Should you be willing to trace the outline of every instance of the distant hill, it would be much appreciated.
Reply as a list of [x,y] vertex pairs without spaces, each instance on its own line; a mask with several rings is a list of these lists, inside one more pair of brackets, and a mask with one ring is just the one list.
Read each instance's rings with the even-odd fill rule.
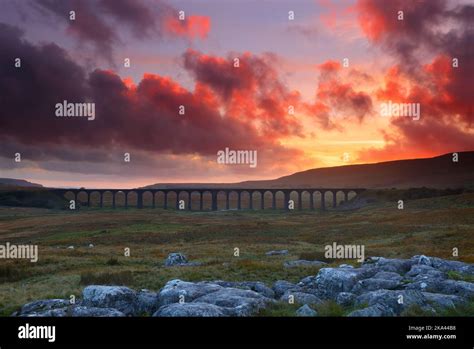
[[0,186],[5,187],[3,186],[16,187],[28,187],[41,188],[44,187],[40,184],[34,183],[24,180],[20,179],[4,178],[0,178]]
[[188,187],[197,188],[202,187],[215,188],[221,187],[272,188],[325,187],[350,188],[403,188],[426,187],[442,189],[447,188],[474,188],[474,152],[458,152],[459,158],[457,163],[452,161],[452,153],[431,158],[400,160],[370,164],[350,165],[306,170],[272,180],[250,181],[228,184],[211,183],[207,184],[200,183],[186,184],[155,184],[144,188]]

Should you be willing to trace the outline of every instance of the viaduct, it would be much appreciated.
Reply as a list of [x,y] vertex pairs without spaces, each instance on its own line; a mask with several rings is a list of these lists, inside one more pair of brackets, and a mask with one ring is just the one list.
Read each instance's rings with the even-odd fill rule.
[[[217,202],[218,194],[224,193],[226,201],[226,209],[230,209],[230,197],[231,193],[237,193],[237,210],[242,209],[242,193],[249,193],[249,209],[253,209],[253,194],[257,192],[260,196],[260,209],[264,209],[264,196],[267,192],[271,193],[272,201],[272,209],[276,209],[276,196],[280,191],[284,196],[284,202],[288,203],[290,199],[290,194],[294,192],[297,194],[297,200],[294,207],[300,210],[303,208],[302,201],[302,197],[305,192],[309,194],[310,198],[310,209],[315,210],[313,193],[321,193],[321,209],[326,209],[325,194],[328,192],[332,193],[332,206],[336,208],[337,204],[336,195],[341,191],[344,195],[344,201],[348,201],[349,193],[353,192],[356,196],[366,189],[358,188],[314,188],[280,189],[275,188],[267,189],[262,189],[254,188],[250,189],[240,188],[178,188],[156,189],[81,189],[53,189],[50,191],[64,197],[68,194],[72,194],[77,203],[79,193],[85,193],[87,196],[87,205],[90,206],[92,193],[98,193],[100,198],[99,206],[103,207],[104,195],[109,192],[112,196],[112,207],[116,209],[116,194],[123,193],[125,197],[125,208],[129,208],[128,198],[129,194],[135,193],[137,198],[137,208],[143,208],[143,195],[148,192],[152,195],[152,207],[156,208],[155,194],[161,192],[164,194],[164,208],[168,209],[168,195],[173,192],[176,196],[176,208],[179,209],[180,195],[183,191],[188,198],[186,208],[192,210],[191,194],[198,193],[200,197],[199,204],[199,210],[203,211],[203,196],[206,192],[211,194],[211,209],[214,211],[218,209]],[[285,208],[288,209],[288,204],[285,204]]]

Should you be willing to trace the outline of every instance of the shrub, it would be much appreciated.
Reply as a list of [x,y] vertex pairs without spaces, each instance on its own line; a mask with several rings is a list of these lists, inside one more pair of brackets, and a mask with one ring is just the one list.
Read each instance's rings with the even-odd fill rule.
[[85,285],[89,285],[93,284],[100,285],[128,285],[132,284],[134,279],[132,271],[123,271],[119,272],[115,272],[111,273],[112,272],[94,273],[88,272],[80,274],[80,284]]

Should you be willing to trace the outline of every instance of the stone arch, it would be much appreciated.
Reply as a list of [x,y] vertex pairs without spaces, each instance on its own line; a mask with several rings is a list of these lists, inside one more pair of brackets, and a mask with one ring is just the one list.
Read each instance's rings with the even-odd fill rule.
[[100,190],[91,190],[89,193],[89,203],[90,207],[99,207],[100,205],[100,199],[102,194]]
[[238,191],[234,190],[230,190],[228,193],[229,199],[229,209],[234,210],[238,208],[238,198],[239,194]]
[[142,201],[144,209],[145,208],[151,208],[153,207],[153,203],[154,193],[153,194],[152,190],[146,190],[141,193],[142,197]]
[[[312,208],[310,204],[311,204],[311,196],[312,196],[311,192],[307,190],[303,190],[300,194],[301,195],[302,203],[302,209],[306,209],[307,210]],[[314,203],[313,204],[314,206]]]
[[203,204],[202,206],[202,210],[212,210],[212,191],[210,190],[205,190],[203,191],[202,192],[202,200]]
[[68,201],[68,205],[71,200],[76,200],[77,192],[71,190],[67,190],[61,195],[64,199]]
[[345,197],[344,190],[342,189],[340,189],[335,191],[336,193],[336,206],[338,206],[344,203]]
[[[216,206],[218,210],[222,210],[226,209],[226,198],[227,194],[225,190],[221,189],[217,189],[215,192],[216,198]],[[211,198],[212,200],[212,197]]]
[[164,206],[168,209],[176,209],[176,201],[178,194],[175,190],[165,191],[166,201],[166,205]]
[[329,190],[325,190],[323,196],[324,194],[324,199],[323,201],[324,205],[324,209],[332,208],[333,206],[333,191]]
[[274,192],[276,204],[276,209],[285,209],[286,205],[285,204],[285,195],[284,191],[280,190],[278,190]]
[[155,208],[165,208],[165,192],[162,190],[156,190],[151,193],[153,193],[153,197],[155,201]]
[[200,208],[200,191],[198,190],[191,190],[189,191],[190,199],[190,209],[193,210],[199,210]]
[[[289,200],[293,200],[294,204],[294,210],[298,210],[299,209],[299,205],[298,204],[300,196],[299,191],[295,189],[288,190],[289,192]],[[288,207],[288,203],[285,203],[286,207]]]
[[348,201],[350,201],[355,198],[358,194],[357,192],[353,190],[348,190],[350,191],[346,191],[347,195]]
[[[125,191],[119,190],[115,192],[115,208],[120,207],[124,208],[125,206],[125,201],[126,195]],[[113,207],[113,204],[112,205]]]
[[136,209],[138,202],[138,193],[134,190],[130,190],[126,193],[127,199],[128,208],[133,207],[135,207]]
[[273,191],[269,190],[265,190],[264,192],[263,190],[264,204],[264,209],[272,209],[273,207],[273,201],[274,195]]
[[[179,189],[181,190],[177,190],[177,197],[174,203],[175,210],[176,209],[183,210],[187,210],[189,206],[189,193],[187,190],[183,190]],[[184,207],[185,208],[181,209],[177,206],[180,204],[181,200],[184,201]]]
[[322,207],[322,192],[319,190],[315,190],[317,191],[313,191],[312,196],[313,196],[314,208],[317,209],[321,209]]
[[106,190],[102,192],[102,196],[103,200],[102,207],[113,207],[113,192],[110,190]]
[[241,209],[249,209],[250,207],[249,203],[250,201],[250,192],[247,190],[243,190],[240,192],[241,204]]
[[251,198],[252,199],[248,202],[252,204],[249,206],[253,209],[261,209],[262,201],[262,192],[259,190],[254,190],[250,192]]

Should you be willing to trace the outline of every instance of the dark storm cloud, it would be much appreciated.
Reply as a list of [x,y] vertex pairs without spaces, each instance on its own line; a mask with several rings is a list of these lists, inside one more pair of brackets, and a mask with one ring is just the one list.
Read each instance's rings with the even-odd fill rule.
[[[212,88],[202,85],[192,93],[171,79],[147,73],[137,86],[128,85],[116,74],[110,71],[98,70],[88,73],[73,61],[64,50],[53,44],[35,46],[24,40],[21,31],[9,25],[0,24],[0,94],[2,109],[0,120],[0,138],[5,143],[37,147],[36,151],[29,150],[28,156],[43,160],[48,157],[61,160],[109,161],[90,149],[106,152],[116,148],[122,152],[143,151],[152,154],[165,153],[183,155],[199,154],[205,156],[214,156],[218,150],[228,147],[235,149],[266,149],[266,151],[296,156],[300,153],[280,146],[277,140],[279,134],[270,127],[261,131],[256,127],[252,118],[241,120],[221,115],[220,104],[216,103],[217,97],[210,92]],[[64,100],[75,103],[94,102],[96,107],[96,118],[92,121],[82,118],[65,118],[55,116],[55,105]],[[11,158],[12,148],[2,147],[1,154]],[[14,60],[18,56],[22,61],[22,68],[14,68]],[[186,115],[178,115],[179,105],[185,106]],[[67,154],[72,149],[87,155],[87,159],[78,154]],[[40,149],[49,149],[53,146],[59,149],[51,153]],[[262,122],[266,122],[266,116],[257,116]],[[69,151],[58,151],[63,148]]]

